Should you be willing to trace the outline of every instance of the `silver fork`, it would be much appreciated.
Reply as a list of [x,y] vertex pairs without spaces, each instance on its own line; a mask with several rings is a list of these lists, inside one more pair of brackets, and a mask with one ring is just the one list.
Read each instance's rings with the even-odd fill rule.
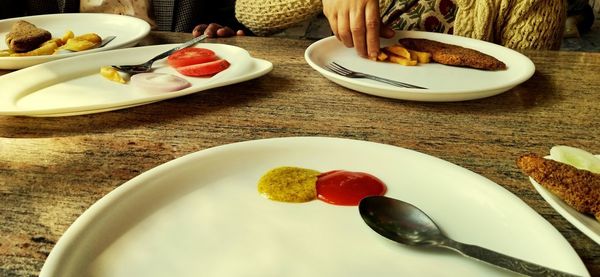
[[197,43],[207,38],[207,35],[201,35],[178,46],[174,48],[162,53],[143,63],[135,65],[112,65],[112,67],[120,71],[126,72],[131,75],[135,74],[148,72],[152,70],[152,65],[153,63],[170,55],[174,52],[178,50],[192,46]]
[[414,85],[397,81],[384,78],[365,73],[361,72],[354,71],[346,68],[340,65],[335,62],[333,62],[325,66],[327,68],[331,71],[345,77],[352,78],[366,78],[396,86],[401,87],[407,88],[422,89],[427,89],[427,88]]

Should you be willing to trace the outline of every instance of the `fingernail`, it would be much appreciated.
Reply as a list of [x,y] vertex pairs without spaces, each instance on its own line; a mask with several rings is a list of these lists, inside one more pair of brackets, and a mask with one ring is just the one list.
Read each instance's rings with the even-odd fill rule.
[[370,52],[369,55],[369,59],[373,60],[377,60],[376,59],[378,55],[378,53],[376,52]]

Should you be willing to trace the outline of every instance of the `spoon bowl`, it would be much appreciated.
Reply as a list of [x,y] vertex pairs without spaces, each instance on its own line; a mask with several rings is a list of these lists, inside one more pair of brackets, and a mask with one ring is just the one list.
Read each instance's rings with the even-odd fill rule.
[[404,244],[414,246],[431,246],[447,248],[458,252],[464,255],[500,268],[506,270],[530,276],[576,276],[571,274],[549,268],[490,250],[479,246],[461,243],[446,237],[432,219],[420,209],[406,202],[383,196],[370,196],[361,200],[359,204],[359,213],[367,225],[376,232],[389,239]]
[[386,197],[367,197],[360,202],[359,211],[364,221],[376,232],[385,237],[394,241],[413,246],[438,246],[445,238],[434,221],[423,212],[417,208],[405,202]]

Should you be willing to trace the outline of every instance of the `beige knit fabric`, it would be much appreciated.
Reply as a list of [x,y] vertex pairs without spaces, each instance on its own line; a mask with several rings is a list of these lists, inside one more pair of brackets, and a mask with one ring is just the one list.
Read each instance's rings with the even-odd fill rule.
[[258,35],[269,35],[283,30],[298,24],[314,17],[322,10],[321,0],[237,0],[235,10],[237,20],[244,25],[254,33]]
[[454,24],[454,34],[493,42],[514,49],[559,49],[561,41],[564,23],[566,16],[566,0],[457,0],[458,10]]

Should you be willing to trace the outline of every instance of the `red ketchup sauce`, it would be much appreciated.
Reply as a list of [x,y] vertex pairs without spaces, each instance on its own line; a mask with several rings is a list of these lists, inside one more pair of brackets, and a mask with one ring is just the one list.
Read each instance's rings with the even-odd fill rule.
[[359,204],[360,200],[367,196],[382,195],[386,193],[386,187],[384,183],[376,177],[367,173],[346,171],[342,170],[335,170],[320,174],[316,182],[317,198],[328,203],[338,205],[345,205],[350,206]]

